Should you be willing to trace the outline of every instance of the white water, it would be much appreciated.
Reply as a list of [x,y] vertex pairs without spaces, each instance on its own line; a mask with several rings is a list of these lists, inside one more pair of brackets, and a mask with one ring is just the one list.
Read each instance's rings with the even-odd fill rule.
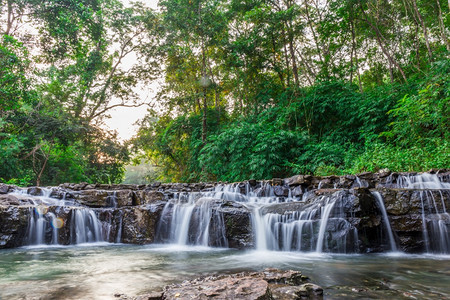
[[[26,245],[59,245],[59,236],[61,229],[66,226],[70,226],[70,242],[74,244],[101,242],[105,241],[103,235],[102,225],[93,209],[88,208],[84,208],[74,201],[66,199],[66,193],[63,194],[63,198],[59,199],[51,197],[53,190],[48,188],[41,188],[42,195],[28,195],[26,189],[20,189],[15,191],[11,194],[32,204],[28,224]],[[71,216],[70,220],[64,220],[58,216],[71,210]]]
[[320,227],[319,231],[317,244],[316,251],[317,252],[319,253],[323,251],[324,236],[330,213],[334,206],[336,202],[334,201],[330,201],[328,200],[325,206],[322,210],[323,211],[320,223]]
[[386,181],[386,185],[391,186],[398,188],[413,189],[432,189],[445,190],[450,189],[450,182],[442,182],[439,177],[435,174],[425,173],[415,175],[399,175],[395,176],[391,174],[387,177]]
[[380,209],[382,213],[383,221],[387,231],[389,239],[391,251],[395,252],[398,250],[397,249],[394,237],[389,220],[384,203],[383,199],[381,195],[378,191],[373,191],[372,193],[377,201]]
[[[422,232],[427,253],[450,253],[450,234],[449,230],[450,224],[450,216],[447,212],[444,198],[449,197],[450,183],[446,182],[442,182],[437,174],[423,173],[415,175],[399,175],[395,176],[391,175],[386,179],[386,185],[406,189],[418,189],[421,203],[422,219]],[[437,202],[435,196],[440,198]]]
[[[158,228],[157,238],[161,241],[174,244],[181,245],[213,246],[224,247],[228,246],[227,240],[225,236],[225,228],[222,214],[216,209],[213,210],[214,198],[209,197],[205,197],[205,194],[197,193],[181,193],[175,195],[174,199],[169,200],[162,211],[161,218]],[[212,226],[215,230],[209,230]]]
[[[202,193],[184,193],[178,194],[166,204],[158,227],[157,241],[165,243],[180,245],[215,246],[224,247],[227,243],[226,234],[224,229],[217,233],[215,239],[211,240],[212,229],[224,228],[221,207],[226,202],[237,202],[247,207],[250,213],[254,240],[254,248],[260,251],[272,250],[279,251],[312,251],[355,252],[355,246],[351,246],[352,241],[357,243],[357,230],[346,219],[343,206],[346,200],[342,193],[328,197],[313,197],[314,201],[304,209],[297,205],[293,206],[291,211],[284,209],[283,213],[270,212],[272,208],[279,204],[296,202],[301,203],[310,196],[307,192],[303,194],[304,199],[293,197],[291,192],[286,193],[288,197],[277,197],[271,185],[264,183],[258,188],[253,188],[248,183],[244,185],[234,184],[217,186],[214,191]],[[333,225],[327,229],[329,218],[335,206],[337,208],[332,219]],[[333,239],[333,245],[328,245],[328,239]],[[217,220],[213,223],[221,225],[212,226],[212,220]],[[221,242],[212,242],[217,239]]]

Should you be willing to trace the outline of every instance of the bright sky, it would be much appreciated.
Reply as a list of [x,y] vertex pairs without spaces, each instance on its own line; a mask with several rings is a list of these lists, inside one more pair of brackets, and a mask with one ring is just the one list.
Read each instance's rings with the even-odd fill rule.
[[[147,110],[147,106],[136,107],[127,108],[129,107],[120,107],[110,110],[109,113],[112,117],[106,121],[106,126],[118,132],[118,135],[121,140],[125,140],[129,139],[136,134],[138,128],[139,127],[133,124],[138,120],[143,118],[146,114]],[[141,99],[147,103],[151,102],[155,95],[157,91],[158,87],[158,83],[156,82],[147,87],[143,87],[139,92]],[[149,7],[156,9],[157,7],[158,0],[140,0],[143,2]],[[134,1],[126,0],[121,1],[126,5]]]

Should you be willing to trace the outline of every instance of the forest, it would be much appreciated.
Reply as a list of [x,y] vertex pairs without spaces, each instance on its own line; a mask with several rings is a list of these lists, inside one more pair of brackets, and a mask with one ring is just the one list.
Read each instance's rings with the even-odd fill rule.
[[[185,182],[266,179],[302,174],[329,175],[351,174],[388,168],[392,171],[420,171],[450,167],[450,1],[430,0],[159,0],[157,9],[151,9],[144,3],[109,0],[1,0],[0,17],[0,182],[21,185],[55,185],[65,182],[122,183],[126,164],[149,163],[146,181]],[[139,107],[148,111],[146,117],[139,121],[139,129],[134,138],[125,142],[119,140],[116,132],[105,129],[104,123],[112,109],[119,107]],[[154,99],[143,99],[138,90],[155,82],[162,82]]]

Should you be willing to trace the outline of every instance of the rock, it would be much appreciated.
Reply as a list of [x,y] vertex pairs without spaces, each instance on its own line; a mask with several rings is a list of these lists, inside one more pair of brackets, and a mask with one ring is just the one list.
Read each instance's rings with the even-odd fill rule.
[[274,189],[274,194],[279,197],[288,197],[289,193],[289,189],[283,186],[275,186]]
[[377,174],[379,178],[383,178],[388,176],[392,173],[391,172],[388,168],[386,168],[379,170],[377,173]]
[[255,179],[252,179],[248,180],[248,183],[252,186],[256,186],[256,182],[257,183]]
[[276,186],[280,186],[283,185],[283,180],[280,178],[273,178],[272,180],[272,184]]
[[109,195],[108,191],[102,190],[85,190],[74,193],[73,192],[74,199],[81,204],[90,207],[108,207],[107,198]]
[[162,300],[163,298],[163,293],[162,291],[160,292],[154,292],[147,294],[141,295],[132,299],[136,300]]
[[13,205],[17,206],[24,203],[22,202],[24,201],[19,200],[16,196],[7,194],[5,195],[0,195],[0,205],[5,206]]
[[286,185],[291,186],[304,185],[308,185],[312,182],[310,181],[314,178],[310,175],[297,175],[284,179],[285,186]]
[[310,299],[323,299],[323,289],[317,285],[311,284],[305,284],[301,286],[279,286],[270,288],[272,295],[272,299],[277,300],[287,300]]
[[6,206],[0,206],[0,249],[4,248],[8,248],[19,247],[23,245],[26,235],[30,210],[30,208],[28,207]]
[[138,203],[142,205],[145,204],[150,204],[155,203],[159,201],[164,201],[165,199],[164,195],[162,192],[149,190],[145,190],[143,191],[137,191],[136,194],[138,199],[140,199],[140,203]]
[[262,272],[242,273],[218,276],[213,276],[186,281],[180,284],[173,284],[166,287],[163,293],[163,299],[250,299],[277,299],[281,300],[300,299],[322,299],[323,293],[323,289],[315,284],[304,282],[308,279],[299,272],[290,270],[286,271],[275,269],[267,269]]
[[261,211],[262,214],[272,213],[281,214],[292,213],[290,212],[300,211],[305,207],[305,203],[301,202],[286,202],[288,203],[283,203],[273,204],[269,206],[263,207]]
[[161,182],[155,182],[151,185],[153,188],[157,188],[161,186]]
[[231,201],[225,201],[218,210],[223,214],[226,236],[228,243],[228,247],[238,249],[251,248],[253,245],[253,237],[251,217],[250,211],[246,207],[240,203],[235,202]]
[[296,186],[292,191],[292,196],[294,197],[298,197],[303,195],[303,191],[301,186]]
[[265,269],[262,273],[264,281],[265,279],[268,283],[273,284],[280,284],[295,285],[299,285],[307,281],[308,279],[307,277],[302,275],[301,272],[297,271],[289,270],[285,271],[273,268],[267,268],[269,269]]
[[7,194],[12,189],[10,185],[5,185],[7,184],[0,183],[0,194]]
[[34,196],[42,196],[43,194],[43,192],[41,188],[39,187],[31,187],[27,189],[27,194]]
[[122,243],[141,244],[148,244],[154,242],[155,237],[155,233],[160,214],[163,208],[163,205],[150,205],[148,206],[141,206],[129,208],[124,209],[123,219],[122,238]]
[[165,288],[164,293],[164,299],[184,299],[188,300],[195,299],[221,299],[225,300],[230,299],[242,299],[267,300],[271,299],[270,291],[267,282],[260,277],[240,275],[230,275],[232,276],[214,277],[208,277],[204,279],[191,281],[176,285],[172,285]]

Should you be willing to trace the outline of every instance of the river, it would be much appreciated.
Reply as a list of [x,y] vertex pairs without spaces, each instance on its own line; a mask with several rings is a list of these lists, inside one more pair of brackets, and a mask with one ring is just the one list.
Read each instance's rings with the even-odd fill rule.
[[317,284],[323,286],[325,299],[450,299],[450,255],[409,255],[398,253],[345,255],[339,254],[260,251],[242,251],[219,248],[160,245],[148,245],[144,246],[117,244],[99,243],[71,246],[25,247],[0,251],[0,299],[114,299],[116,295],[123,294],[133,296],[162,289],[165,285],[204,275],[242,271],[258,271],[270,267],[299,270]]

